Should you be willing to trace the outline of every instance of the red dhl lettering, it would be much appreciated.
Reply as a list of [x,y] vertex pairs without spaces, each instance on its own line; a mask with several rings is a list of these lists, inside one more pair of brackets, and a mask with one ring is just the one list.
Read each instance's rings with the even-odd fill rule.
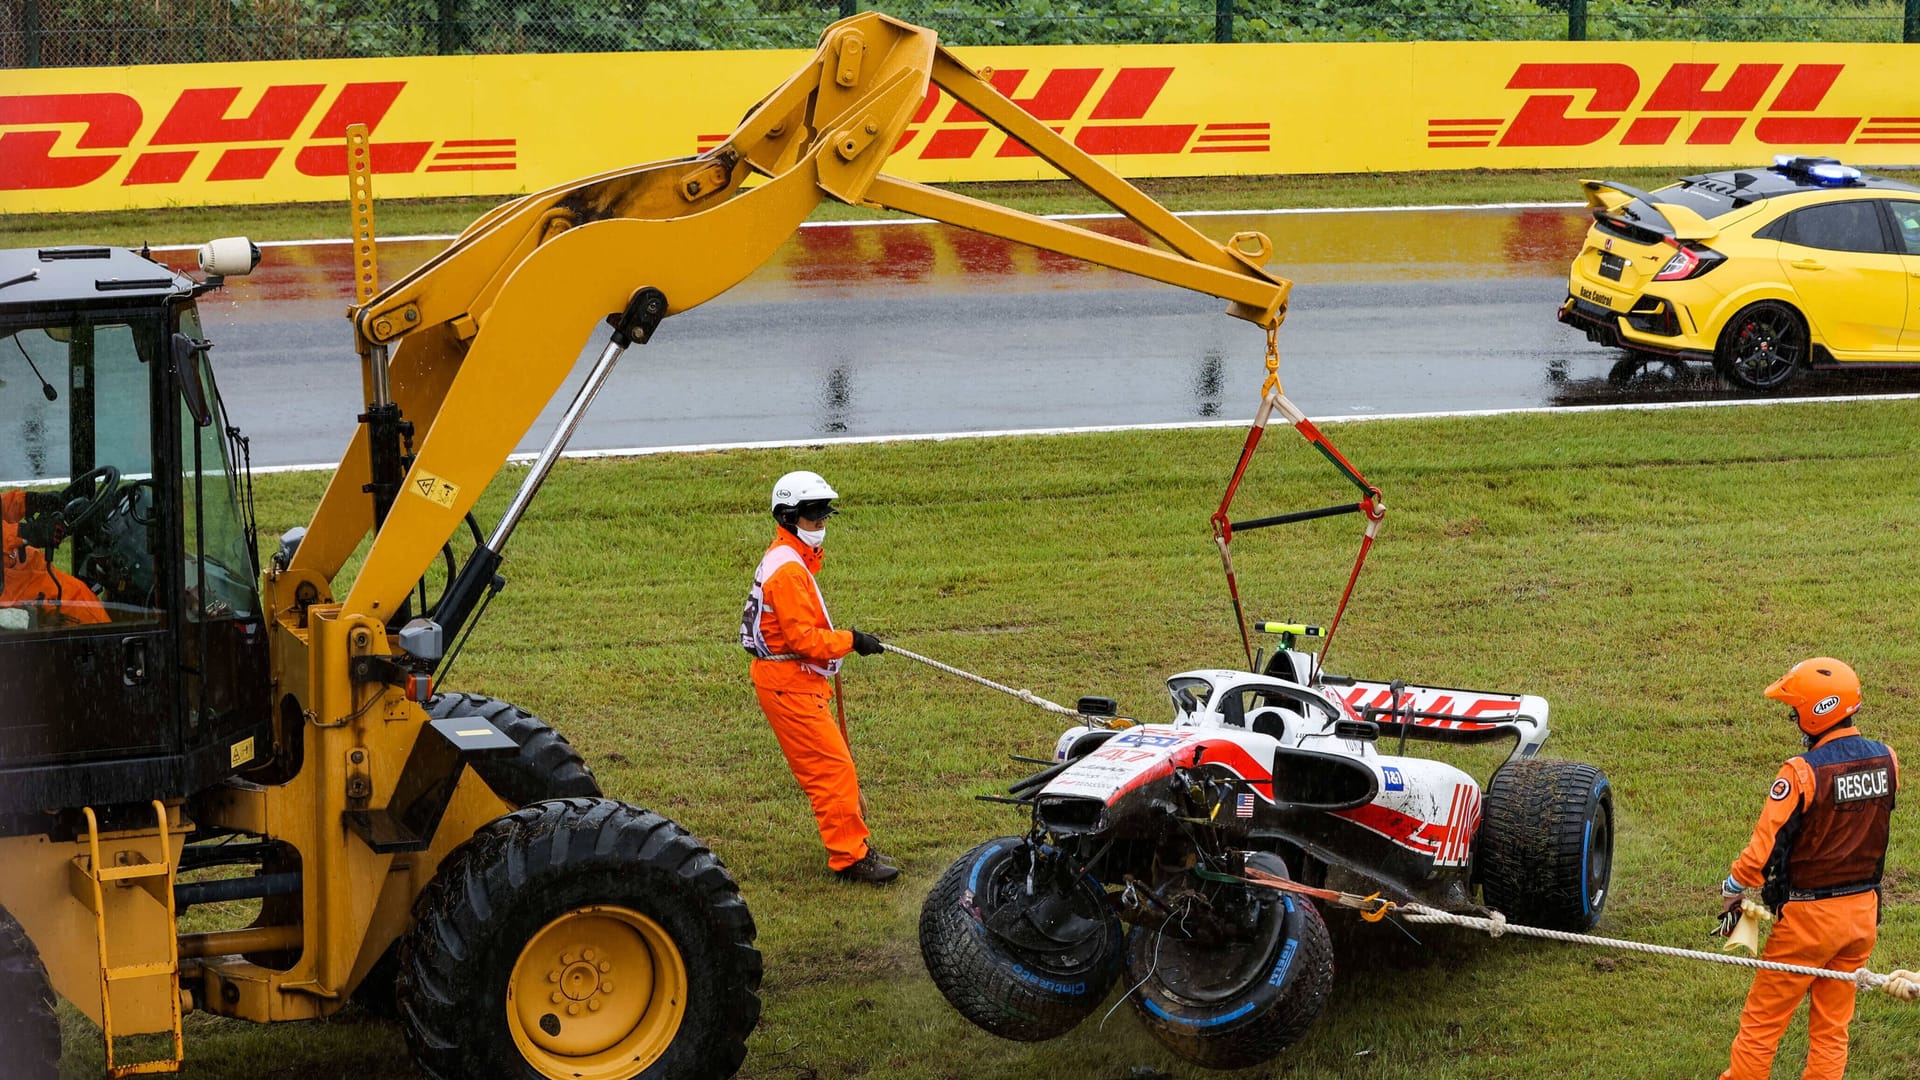
[[1678,139],[1686,145],[1730,145],[1751,127],[1751,138],[1765,145],[1796,147],[1853,143],[1920,143],[1920,126],[1911,118],[1820,114],[1821,103],[1845,71],[1845,64],[1672,63],[1644,95],[1641,74],[1626,63],[1520,63],[1505,85],[1508,90],[1532,91],[1509,117],[1431,118],[1428,122],[1429,148],[1542,147],[1590,146],[1609,141],[1618,146],[1665,146]]
[[[138,139],[146,116],[139,100],[122,93],[97,93],[0,96],[0,191],[79,188],[102,180],[127,161],[121,186],[180,184],[205,158],[208,181],[261,180],[291,151],[293,170],[307,177],[338,177],[346,174],[345,128],[361,122],[373,133],[406,88],[407,82],[347,82],[329,96],[326,84],[269,85],[243,114],[234,111],[245,87],[190,88],[180,91],[145,141]],[[515,139],[474,139],[412,141],[370,141],[370,164],[374,173],[506,170],[515,168]],[[62,139],[77,129],[69,152],[62,149]]]
[[[1147,119],[1150,110],[1176,72],[1174,67],[1122,67],[1118,68],[1000,69],[987,73],[990,85],[1086,153],[1100,156],[1235,153],[1265,153],[1272,147],[1270,122],[1160,123]],[[948,100],[938,86],[931,85],[908,127],[903,131],[892,152],[923,160],[961,160],[981,157],[1017,158],[1034,156],[1026,146],[1005,136],[964,103]],[[728,138],[725,133],[698,135],[696,152],[708,151]]]

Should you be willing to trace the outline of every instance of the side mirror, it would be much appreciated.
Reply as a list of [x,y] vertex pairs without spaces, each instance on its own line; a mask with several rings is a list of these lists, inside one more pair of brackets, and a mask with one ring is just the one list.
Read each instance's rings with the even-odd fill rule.
[[212,422],[212,413],[205,391],[205,382],[201,358],[211,342],[195,340],[182,333],[175,333],[171,340],[173,374],[179,385],[183,401],[199,427],[208,427]]

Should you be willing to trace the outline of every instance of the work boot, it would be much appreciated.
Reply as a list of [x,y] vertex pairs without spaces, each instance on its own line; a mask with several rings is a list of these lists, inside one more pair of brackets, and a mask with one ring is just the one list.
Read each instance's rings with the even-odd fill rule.
[[869,846],[867,853],[857,862],[834,872],[839,879],[846,882],[858,882],[879,886],[889,884],[899,876],[899,869],[882,861],[877,852]]

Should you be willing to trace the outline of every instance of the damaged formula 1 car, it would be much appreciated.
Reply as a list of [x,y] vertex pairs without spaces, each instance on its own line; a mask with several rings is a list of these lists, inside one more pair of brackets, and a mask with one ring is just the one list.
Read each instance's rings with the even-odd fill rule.
[[[1548,736],[1548,703],[1538,697],[1362,681],[1318,673],[1312,654],[1290,649],[1294,635],[1318,630],[1294,625],[1262,671],[1197,670],[1167,680],[1175,711],[1170,724],[1139,724],[1117,717],[1110,699],[1082,698],[1079,712],[1091,720],[1060,735],[1051,764],[992,799],[1017,803],[1032,813],[1025,835],[991,839],[965,854],[936,882],[921,913],[920,941],[928,972],[950,1003],[973,1023],[1004,1038],[1036,1042],[1061,1036],[1098,1008],[1122,973],[1137,1013],[1154,1038],[1187,1062],[1221,1069],[1259,1065],[1302,1037],[1323,1007],[1333,979],[1332,947],[1313,893],[1334,889],[1374,899],[1376,918],[1392,900],[1458,913],[1482,913],[1474,894],[1516,923],[1582,932],[1597,920],[1607,896],[1612,857],[1613,809],[1609,780],[1594,766],[1535,757]],[[1449,763],[1408,753],[1408,743],[1482,744],[1514,744],[1485,787]]]

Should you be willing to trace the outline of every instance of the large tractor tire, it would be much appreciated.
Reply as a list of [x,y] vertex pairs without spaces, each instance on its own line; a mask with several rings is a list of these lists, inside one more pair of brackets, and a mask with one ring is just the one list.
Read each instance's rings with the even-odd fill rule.
[[[484,719],[517,743],[518,751],[512,756],[486,759],[475,764],[476,772],[502,800],[517,808],[548,799],[577,797],[598,798],[604,794],[589,766],[566,738],[541,719],[508,702],[474,693],[437,693],[424,704],[431,720],[452,717]],[[387,1019],[399,1019],[394,986],[398,974],[398,942],[383,954],[352,994],[355,1001],[374,1015]],[[297,910],[289,921],[298,921]]]
[[731,1076],[745,1059],[745,1040],[759,1019],[762,966],[752,917],[720,859],[678,825],[657,814],[605,798],[539,802],[493,821],[449,855],[414,905],[415,924],[401,942],[398,1002],[409,1045],[421,1070],[437,1080],[634,1080],[706,1080]]
[[1475,863],[1485,903],[1516,924],[1581,933],[1598,921],[1608,894],[1613,852],[1613,802],[1609,780],[1598,767],[1574,762],[1533,759],[1509,761],[1496,772],[1488,788]]
[[547,799],[581,797],[596,798],[604,794],[589,766],[565,737],[537,717],[505,701],[474,694],[446,693],[433,696],[425,705],[429,718],[470,717],[486,720],[513,740],[520,748],[514,756],[481,760],[474,769],[498,796],[516,808]]
[[[1258,904],[1250,940],[1202,943],[1137,926],[1128,939],[1127,978],[1136,988],[1132,997],[1140,1020],[1155,1039],[1184,1060],[1206,1068],[1231,1069],[1260,1065],[1300,1039],[1324,1008],[1333,980],[1332,945],[1323,919],[1314,904],[1286,893],[1249,885],[1243,902]],[[1250,866],[1278,876],[1288,877],[1284,860],[1260,852],[1249,859]]]
[[1021,837],[1001,837],[983,843],[952,864],[933,887],[923,906],[919,930],[923,958],[932,980],[955,1009],[980,1028],[1006,1039],[1031,1042],[1059,1037],[1085,1019],[1106,997],[1120,969],[1121,938],[1119,921],[1106,908],[1103,891],[1087,877],[1077,877],[1065,896],[1049,889],[1026,892],[1033,851]]
[[35,947],[17,921],[6,910],[0,908],[0,1062],[5,1062],[4,1075],[19,1080],[56,1080],[61,1049],[60,1025],[54,1010],[55,997],[44,966]]

